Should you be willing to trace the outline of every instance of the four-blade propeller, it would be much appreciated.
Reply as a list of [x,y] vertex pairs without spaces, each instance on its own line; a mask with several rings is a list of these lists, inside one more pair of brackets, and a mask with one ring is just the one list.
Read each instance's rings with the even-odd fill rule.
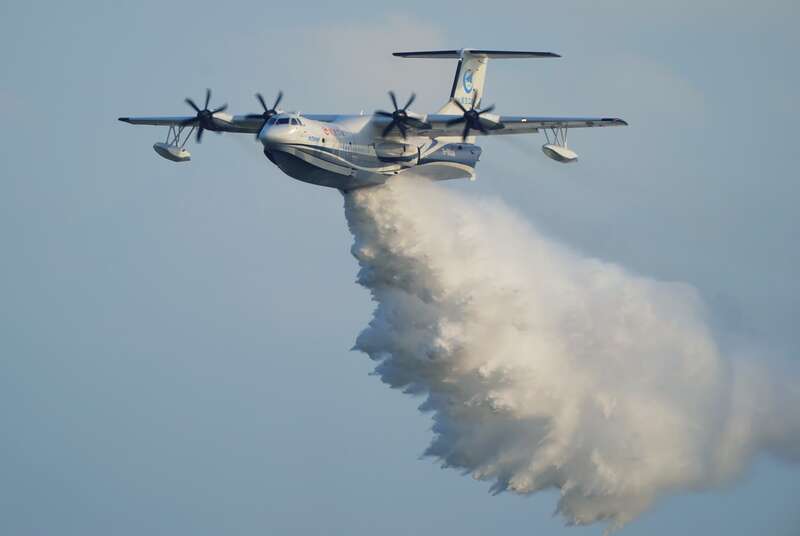
[[388,92],[394,107],[394,112],[388,112],[379,110],[374,113],[379,116],[391,118],[391,122],[383,129],[382,136],[386,137],[392,129],[397,128],[405,140],[409,123],[414,121],[409,116],[407,110],[417,96],[413,92],[403,108],[399,108],[396,97],[393,91]]
[[[264,111],[260,114],[247,114],[245,118],[252,119],[262,118],[264,121],[259,131],[270,118],[278,114],[279,112],[277,108],[283,96],[283,92],[279,91],[275,101],[272,107],[268,108],[264,99],[260,93],[256,93],[255,96],[260,103]],[[259,136],[257,132],[255,136]]]
[[481,122],[480,115],[491,112],[495,108],[494,104],[481,110],[476,110],[476,104],[478,101],[478,92],[475,91],[470,109],[466,109],[461,103],[456,100],[452,101],[462,110],[463,114],[460,118],[449,120],[446,124],[449,126],[464,122],[465,124],[461,140],[465,141],[469,134],[470,130],[479,130],[484,134],[488,133],[485,127]]
[[204,109],[199,108],[192,99],[186,97],[185,102],[194,109],[197,115],[193,118],[183,121],[180,126],[197,125],[196,141],[200,144],[202,137],[202,132],[206,129],[218,132],[213,120],[213,115],[227,109],[227,103],[215,109],[211,110],[208,108],[211,96],[211,90],[207,88]]

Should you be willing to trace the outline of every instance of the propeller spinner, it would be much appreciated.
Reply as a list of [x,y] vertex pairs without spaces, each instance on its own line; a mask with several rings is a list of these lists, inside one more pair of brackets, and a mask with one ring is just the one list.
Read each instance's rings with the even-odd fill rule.
[[408,110],[409,106],[414,102],[416,96],[413,92],[403,108],[399,108],[396,97],[393,91],[388,92],[394,107],[394,112],[388,112],[380,110],[374,113],[379,116],[391,118],[391,122],[383,129],[382,136],[386,137],[392,129],[397,128],[405,140],[407,133],[407,128],[412,124],[420,123],[418,121],[409,117]]
[[283,95],[282,91],[279,91],[272,108],[268,108],[264,99],[260,93],[256,93],[255,96],[260,103],[264,111],[259,114],[250,114],[246,115],[246,118],[251,119],[263,118],[262,128],[269,119],[279,113],[277,107],[282,99]]
[[465,141],[469,134],[470,130],[479,130],[486,135],[487,130],[481,121],[480,115],[491,112],[495,108],[494,104],[481,110],[476,109],[476,104],[478,101],[478,92],[475,91],[470,109],[466,109],[461,103],[456,100],[452,100],[461,110],[463,114],[461,117],[447,121],[448,126],[454,125],[462,122],[465,124],[461,140]]
[[227,103],[215,109],[211,110],[208,108],[211,96],[211,90],[207,88],[204,108],[200,109],[191,98],[186,98],[185,102],[194,109],[197,115],[193,118],[183,121],[180,126],[197,125],[196,141],[200,143],[202,138],[202,134],[205,129],[219,132],[213,120],[213,115],[227,109]]

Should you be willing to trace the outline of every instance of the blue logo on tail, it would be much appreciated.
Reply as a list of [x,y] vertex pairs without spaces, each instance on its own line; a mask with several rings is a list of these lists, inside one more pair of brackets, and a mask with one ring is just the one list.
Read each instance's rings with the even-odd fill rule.
[[472,70],[466,70],[463,77],[463,88],[466,93],[471,93],[473,89],[473,74],[474,74]]

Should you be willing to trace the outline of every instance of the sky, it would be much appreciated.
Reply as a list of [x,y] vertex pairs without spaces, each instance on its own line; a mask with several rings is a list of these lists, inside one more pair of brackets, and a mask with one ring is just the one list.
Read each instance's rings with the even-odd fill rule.
[[[464,47],[554,51],[563,59],[490,62],[483,101],[502,114],[617,116],[629,121],[627,128],[571,132],[570,145],[582,157],[578,165],[560,166],[541,155],[538,138],[484,140],[477,182],[454,182],[447,187],[503,199],[550,236],[586,255],[617,263],[646,276],[692,284],[703,298],[722,348],[744,348],[762,360],[800,357],[797,200],[800,193],[795,161],[800,5],[793,1],[611,2],[374,3],[158,2],[6,2],[0,5],[0,171],[0,427],[0,531],[4,534],[374,534],[600,534],[600,527],[566,528],[552,514],[556,496],[491,496],[486,485],[419,458],[430,440],[430,417],[416,411],[420,400],[392,391],[371,375],[370,359],[349,349],[374,309],[365,290],[354,284],[357,270],[338,192],[301,183],[284,175],[266,160],[251,136],[207,134],[188,165],[159,160],[150,146],[165,135],[160,129],[119,124],[118,116],[187,113],[184,97],[201,98],[206,87],[235,114],[259,110],[252,93],[285,93],[282,107],[309,113],[355,113],[389,107],[387,91],[418,94],[415,111],[434,112],[449,95],[453,62],[396,59],[391,51]],[[670,497],[622,530],[624,535],[799,533],[800,468],[763,458],[731,489]]]

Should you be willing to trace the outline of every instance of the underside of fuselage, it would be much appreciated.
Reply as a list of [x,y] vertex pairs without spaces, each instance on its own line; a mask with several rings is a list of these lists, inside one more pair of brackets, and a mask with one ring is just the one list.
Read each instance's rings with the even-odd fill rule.
[[279,149],[264,148],[265,155],[287,175],[298,180],[312,184],[334,188],[344,191],[381,184],[387,180],[393,173],[385,175],[375,173],[360,171],[356,174],[357,170],[351,169],[349,175],[321,167],[312,163],[293,152],[289,152]]

